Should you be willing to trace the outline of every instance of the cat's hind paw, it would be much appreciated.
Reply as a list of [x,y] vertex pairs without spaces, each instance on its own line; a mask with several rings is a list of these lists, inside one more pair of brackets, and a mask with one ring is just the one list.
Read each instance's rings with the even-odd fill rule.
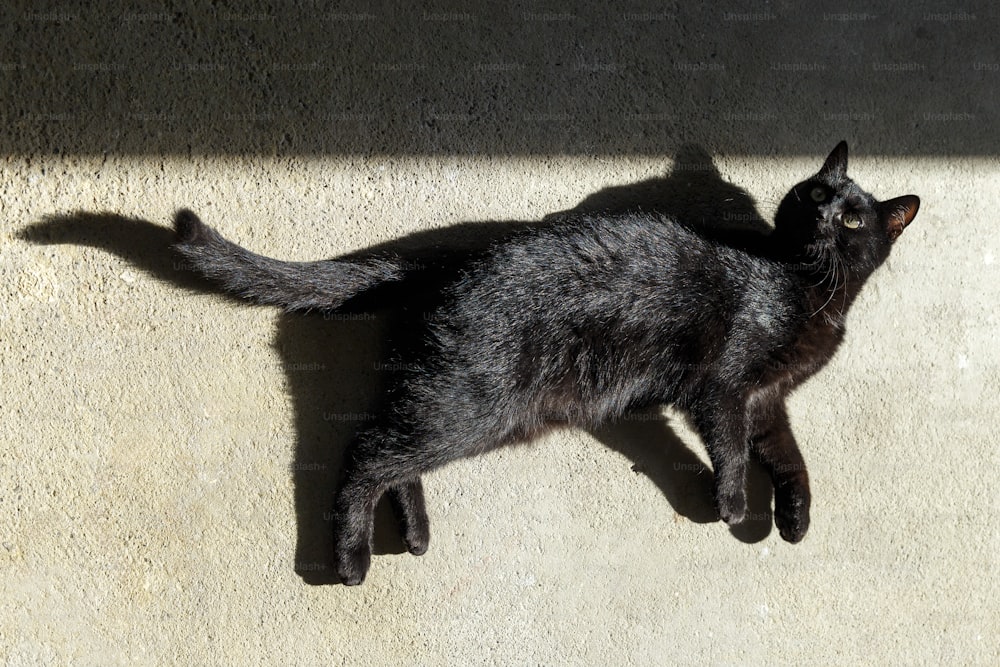
[[403,536],[403,540],[409,553],[418,556],[425,554],[428,548],[429,542],[429,531],[428,527],[425,523],[424,525],[410,528]]
[[337,573],[342,583],[347,586],[355,586],[361,584],[364,580],[370,565],[371,555],[370,549],[366,547],[350,551],[346,553],[340,553],[336,554],[336,561]]

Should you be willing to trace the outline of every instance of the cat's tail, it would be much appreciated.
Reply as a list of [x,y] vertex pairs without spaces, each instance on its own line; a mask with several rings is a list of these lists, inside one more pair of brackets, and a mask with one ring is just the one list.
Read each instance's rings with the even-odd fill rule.
[[227,240],[200,220],[194,212],[183,209],[176,213],[174,220],[176,235],[175,250],[183,256],[189,268],[216,282],[226,291],[260,304],[281,306],[289,311],[335,310],[352,297],[384,282],[400,280],[404,277],[404,265],[401,260],[390,256],[358,259],[339,259],[305,262],[286,262],[255,254]]

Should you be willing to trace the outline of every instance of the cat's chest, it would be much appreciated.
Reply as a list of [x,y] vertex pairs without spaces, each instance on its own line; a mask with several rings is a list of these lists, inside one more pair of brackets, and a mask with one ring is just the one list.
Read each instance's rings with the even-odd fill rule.
[[832,358],[844,337],[844,328],[841,320],[829,320],[819,317],[808,321],[791,341],[776,351],[773,363],[766,374],[764,384],[778,383],[790,389],[801,383],[822,368]]

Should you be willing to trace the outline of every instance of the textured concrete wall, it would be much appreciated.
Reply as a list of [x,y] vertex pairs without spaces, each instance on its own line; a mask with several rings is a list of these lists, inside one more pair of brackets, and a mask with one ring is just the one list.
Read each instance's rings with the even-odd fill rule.
[[[998,594],[998,330],[1000,172],[995,103],[1000,77],[992,11],[908,4],[904,14],[845,14],[772,3],[765,8],[593,10],[527,5],[509,9],[369,7],[152,11],[8,10],[0,43],[0,150],[0,655],[10,664],[851,664],[997,664]],[[651,413],[595,434],[570,431],[451,465],[426,477],[433,543],[424,557],[406,555],[383,514],[370,578],[358,589],[329,585],[327,511],[338,459],[383,374],[378,320],[296,317],[234,303],[194,282],[165,250],[171,213],[185,205],[247,247],[290,260],[320,258],[459,223],[540,219],[608,188],[658,178],[630,193],[653,202],[671,186],[677,156],[712,155],[719,178],[747,189],[764,214],[843,137],[852,142],[851,174],[880,198],[916,192],[924,206],[850,314],[848,340],[832,364],[793,396],[789,411],[813,477],[813,524],[804,543],[788,546],[772,531],[767,484],[755,475],[751,522],[732,532],[712,518],[708,477],[692,473],[705,452],[679,418]],[[450,233],[454,243],[478,235],[474,226]]]

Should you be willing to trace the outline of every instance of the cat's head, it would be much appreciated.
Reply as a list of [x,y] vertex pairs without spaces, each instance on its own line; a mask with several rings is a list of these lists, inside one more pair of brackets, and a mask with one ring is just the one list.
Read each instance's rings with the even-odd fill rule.
[[786,255],[810,262],[824,263],[836,259],[855,272],[867,274],[884,262],[893,244],[917,213],[921,201],[913,194],[879,202],[847,176],[848,146],[843,140],[831,152],[818,173],[793,187],[781,203],[776,214],[774,238]]

